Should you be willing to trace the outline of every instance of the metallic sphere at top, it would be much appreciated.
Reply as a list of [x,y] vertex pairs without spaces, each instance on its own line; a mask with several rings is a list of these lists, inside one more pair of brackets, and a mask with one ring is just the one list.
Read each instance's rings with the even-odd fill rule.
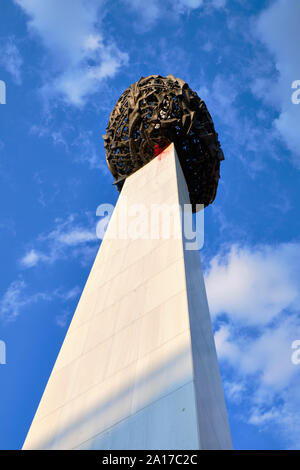
[[107,163],[114,178],[117,187],[120,191],[126,178],[154,158],[160,151],[173,142],[175,146],[187,184],[194,212],[197,204],[209,205],[215,199],[219,178],[220,163],[224,158],[212,119],[203,100],[182,80],[171,75],[164,77],[157,75],[151,75],[138,81],[125,90],[119,99],[111,113],[106,133],[103,137]]

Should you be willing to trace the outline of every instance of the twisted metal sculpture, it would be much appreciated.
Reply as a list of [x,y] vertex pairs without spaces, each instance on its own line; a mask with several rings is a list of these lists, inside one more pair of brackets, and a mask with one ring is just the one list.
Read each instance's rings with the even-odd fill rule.
[[106,133],[103,137],[107,163],[114,178],[116,186],[120,191],[127,176],[136,171],[155,157],[160,151],[173,142],[175,145],[188,188],[191,202],[194,212],[197,204],[208,205],[214,201],[218,185],[220,162],[224,157],[212,119],[203,100],[193,91],[189,87],[186,82],[171,75],[164,77],[153,75],[141,79],[126,89],[117,102],[111,114]]

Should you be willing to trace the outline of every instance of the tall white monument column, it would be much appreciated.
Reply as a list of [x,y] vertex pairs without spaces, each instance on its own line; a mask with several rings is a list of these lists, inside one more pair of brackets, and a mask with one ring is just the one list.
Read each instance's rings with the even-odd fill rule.
[[[187,187],[173,144],[164,152],[127,178],[68,331],[25,442],[23,449],[231,449],[231,439],[200,261],[199,252],[186,250],[179,213],[179,204],[190,203]],[[153,205],[174,205],[171,238],[166,232],[166,221],[162,216],[151,223],[141,216],[143,205],[150,211]],[[136,218],[131,204],[141,204],[136,208]],[[134,231],[141,236],[134,239]]]

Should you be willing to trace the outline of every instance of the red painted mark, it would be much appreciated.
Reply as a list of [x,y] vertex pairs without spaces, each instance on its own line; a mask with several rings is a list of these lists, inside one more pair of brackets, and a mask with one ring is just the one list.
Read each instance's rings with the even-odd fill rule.
[[[154,148],[154,155],[157,156],[164,152],[164,151],[169,145],[169,144],[163,147],[160,147],[159,144],[156,144]],[[160,155],[159,160],[161,160],[162,156],[161,157]]]

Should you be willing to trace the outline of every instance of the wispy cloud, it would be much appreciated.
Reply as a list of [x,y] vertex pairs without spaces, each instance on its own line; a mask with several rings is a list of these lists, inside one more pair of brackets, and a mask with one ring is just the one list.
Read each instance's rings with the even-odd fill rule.
[[224,8],[227,0],[175,0],[174,2],[170,2],[172,3],[172,7],[179,13],[183,13],[198,9],[200,8],[205,10],[206,11],[210,11],[214,9],[217,9]]
[[21,72],[23,61],[22,57],[16,44],[13,37],[9,37],[11,38],[4,40],[0,41],[0,64],[12,77],[14,81],[18,86],[22,83]]
[[277,73],[277,77],[271,76],[264,76],[258,77],[254,80],[252,89],[255,94],[260,96],[267,103],[272,104],[279,113],[279,117],[274,120],[274,126],[287,146],[293,154],[296,165],[300,168],[300,135],[299,131],[300,113],[300,105],[293,104],[291,98],[293,91],[291,87],[293,82],[300,79],[299,45],[300,39],[299,16],[300,18],[300,4],[298,0],[277,0],[270,3],[269,7],[263,11],[257,20],[256,27],[256,34],[267,48],[272,56]]
[[[263,125],[259,122],[260,116],[249,113],[245,114],[239,102],[240,96],[247,91],[247,87],[238,75],[232,74],[226,76],[222,74],[216,75],[211,83],[204,83],[197,91],[200,97],[204,99],[212,115],[213,119],[218,120],[222,126],[222,146],[225,150],[228,148],[231,155],[240,159],[251,176],[265,168],[265,163],[266,157],[271,158],[277,158],[276,135],[275,131],[269,126]],[[264,152],[260,151],[264,147]]]
[[13,321],[28,307],[41,301],[51,302],[55,300],[59,300],[65,303],[79,296],[80,288],[76,286],[68,290],[66,290],[59,288],[52,292],[42,292],[30,293],[29,287],[22,278],[19,278],[10,284],[0,299],[0,318],[2,321],[9,322]]
[[65,328],[68,322],[70,316],[70,312],[68,310],[64,310],[61,314],[57,315],[55,320],[57,325],[62,328]]
[[52,264],[61,259],[70,259],[70,257],[79,257],[83,264],[88,263],[94,254],[97,247],[96,241],[98,241],[96,233],[96,226],[92,227],[94,223],[87,214],[85,226],[76,222],[76,215],[70,215],[66,220],[58,219],[55,221],[56,227],[48,233],[40,234],[35,243],[39,248],[30,247],[20,260],[20,263],[23,268],[30,268],[38,265],[42,263]]
[[150,29],[157,21],[163,14],[164,6],[162,3],[157,0],[152,0],[145,2],[142,0],[123,0],[126,5],[138,15],[139,21],[135,23],[136,28],[142,31]]
[[169,18],[173,16],[174,19],[180,15],[199,9],[209,12],[214,9],[219,9],[225,7],[227,1],[225,0],[167,0],[163,2],[156,0],[149,0],[146,2],[142,0],[122,0],[131,10],[133,10],[140,20],[135,23],[137,30],[146,31],[155,26],[158,21],[167,16]]
[[230,400],[236,402],[234,403],[239,403],[241,402],[243,398],[243,394],[245,393],[246,389],[245,383],[243,381],[237,382],[233,381],[231,382],[227,381],[224,383],[224,387],[226,394],[226,395]]
[[113,77],[128,61],[128,54],[119,50],[114,41],[104,38],[105,30],[101,25],[101,19],[98,13],[104,5],[104,0],[92,0],[88,2],[84,0],[63,0],[44,0],[41,4],[40,0],[14,0],[29,17],[28,26],[31,32],[42,40],[43,45],[50,53],[53,59],[53,66],[51,72],[47,77],[50,82],[45,82],[42,92],[48,98],[52,96],[60,96],[69,104],[80,106],[84,105],[88,97],[99,90],[102,80]]
[[91,130],[86,130],[81,128],[75,130],[71,125],[65,125],[55,130],[51,122],[40,125],[32,125],[30,129],[30,133],[41,138],[47,137],[51,140],[54,146],[62,146],[66,154],[76,162],[80,163],[87,164],[90,169],[95,169],[99,170],[104,174],[108,174],[109,172],[103,153],[103,147],[102,145],[100,153],[97,144],[99,145],[99,136],[95,136]]
[[10,284],[6,291],[3,295],[0,301],[0,313],[1,319],[7,321],[11,321],[15,320],[20,313],[22,309],[42,299],[46,300],[47,296],[42,293],[38,293],[31,295],[24,295],[24,291],[26,287],[25,282],[21,279],[17,279]]
[[76,160],[82,162],[86,162],[91,169],[98,169],[102,171],[102,173],[107,174],[109,173],[107,165],[105,159],[99,157],[99,153],[96,148],[95,144],[95,140],[93,137],[93,133],[89,130],[85,131],[81,130],[78,135],[76,139],[72,142],[72,153],[76,155]]
[[35,266],[41,261],[48,261],[48,257],[42,253],[39,252],[33,249],[31,249],[25,254],[21,260],[21,262],[22,266],[27,268]]

